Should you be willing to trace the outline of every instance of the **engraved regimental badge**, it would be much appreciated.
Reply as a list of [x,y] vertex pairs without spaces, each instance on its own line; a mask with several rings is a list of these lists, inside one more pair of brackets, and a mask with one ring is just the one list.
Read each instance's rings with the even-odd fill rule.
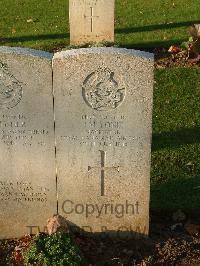
[[125,97],[125,88],[119,84],[117,80],[115,78],[115,73],[109,69],[107,68],[99,68],[97,71],[93,72],[88,76],[86,78],[82,86],[82,91],[83,97],[86,103],[92,108],[99,111],[106,111],[114,109],[118,107],[123,101]]
[[21,83],[10,73],[9,72],[7,65],[6,65],[1,62],[0,63],[0,109],[3,108],[9,109],[15,107],[20,101],[22,97],[22,90]]

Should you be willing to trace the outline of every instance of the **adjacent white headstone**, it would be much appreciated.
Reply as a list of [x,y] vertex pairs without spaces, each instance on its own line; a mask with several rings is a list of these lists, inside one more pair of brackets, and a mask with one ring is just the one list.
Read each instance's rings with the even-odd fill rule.
[[88,232],[99,233],[106,231],[108,233],[124,232],[130,235],[135,234],[148,235],[149,219],[149,197],[151,138],[153,83],[153,58],[152,54],[132,50],[112,48],[91,48],[66,51],[55,54],[53,61],[55,104],[55,130],[57,150],[57,160],[59,212],[75,225]]
[[69,0],[70,18],[70,43],[74,45],[79,45],[87,43],[96,42],[94,43],[103,42],[114,42],[114,10],[115,0]]
[[0,47],[0,238],[7,238],[20,237],[28,233],[38,233],[38,231],[43,231],[46,220],[56,212],[56,191],[55,168],[54,121],[53,110],[51,54],[27,49]]

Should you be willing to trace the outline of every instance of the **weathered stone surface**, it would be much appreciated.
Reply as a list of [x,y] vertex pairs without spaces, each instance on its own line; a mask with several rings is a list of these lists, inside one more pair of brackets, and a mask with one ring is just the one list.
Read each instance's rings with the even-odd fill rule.
[[54,215],[54,216],[49,219],[48,218],[46,229],[47,227],[47,233],[50,235],[60,232],[67,233],[69,233],[69,228],[67,220],[63,217],[59,215]]
[[110,232],[123,231],[140,233],[144,235],[148,234],[149,214],[149,191],[151,135],[153,80],[153,58],[151,54],[132,50],[112,48],[94,48],[65,51],[55,54],[53,61],[55,101],[56,138],[59,206],[59,213],[77,226],[86,231],[98,233],[105,231]]
[[74,45],[79,45],[87,43],[96,42],[100,42],[104,41],[109,42],[114,42],[114,9],[115,1],[113,0],[69,0],[70,18],[70,43]]
[[36,233],[43,230],[47,219],[56,212],[56,194],[54,140],[54,123],[53,110],[51,54],[27,49],[0,47],[0,238],[9,238],[18,237],[28,233]]

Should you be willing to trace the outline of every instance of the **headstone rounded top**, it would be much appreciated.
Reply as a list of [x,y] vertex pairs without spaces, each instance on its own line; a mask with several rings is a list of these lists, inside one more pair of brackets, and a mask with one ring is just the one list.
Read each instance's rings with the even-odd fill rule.
[[133,56],[137,57],[141,57],[148,60],[154,60],[154,54],[152,53],[142,51],[138,50],[122,48],[108,47],[91,47],[93,48],[88,48],[74,49],[61,51],[54,54],[54,59],[57,59],[66,58],[70,56],[74,56],[84,54],[117,54]]
[[43,58],[52,59],[53,55],[52,53],[47,52],[39,50],[32,49],[28,48],[15,47],[1,46],[0,47],[0,53],[10,54],[23,55],[28,56],[39,57]]

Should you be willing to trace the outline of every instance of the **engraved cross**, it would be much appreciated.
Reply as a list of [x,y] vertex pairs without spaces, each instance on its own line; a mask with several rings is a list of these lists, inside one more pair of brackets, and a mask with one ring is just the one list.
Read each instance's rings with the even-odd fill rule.
[[91,29],[90,27],[91,30],[91,34],[93,32],[94,24],[94,18],[99,18],[99,16],[94,16],[94,8],[92,7],[90,7],[90,16],[86,16],[86,15],[83,17],[88,18],[89,18],[91,23]]
[[99,167],[94,167],[88,166],[88,171],[92,170],[93,169],[97,169],[101,171],[101,196],[104,196],[105,194],[105,171],[110,169],[114,169],[118,171],[119,173],[119,168],[120,168],[119,166],[115,167],[116,166],[109,167],[105,167],[106,156],[106,152],[102,150],[99,150],[101,157],[101,166]]

